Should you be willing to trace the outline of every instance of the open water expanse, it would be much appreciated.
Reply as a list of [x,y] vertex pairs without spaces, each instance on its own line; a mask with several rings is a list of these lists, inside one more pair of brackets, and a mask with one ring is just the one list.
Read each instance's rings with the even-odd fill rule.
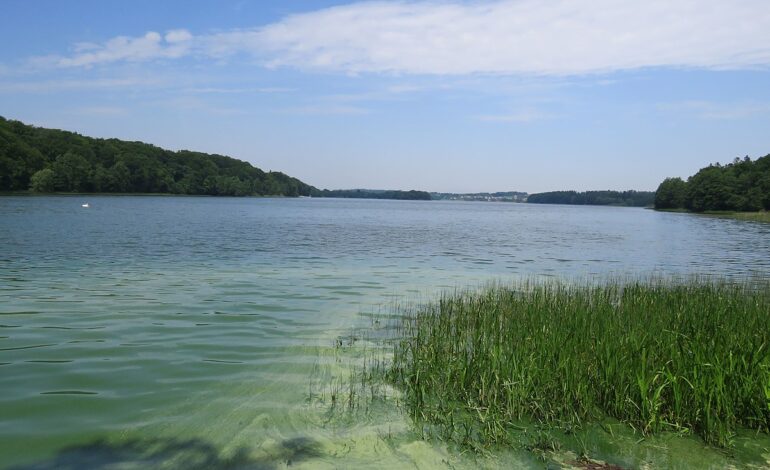
[[[709,275],[739,278],[770,275],[770,225],[630,208],[455,202],[121,196],[0,197],[0,467],[31,469],[76,468],[389,468],[472,467],[479,463],[438,444],[419,441],[395,403],[347,421],[330,413],[323,387],[348,373],[346,363],[356,358],[347,345],[395,302],[423,301],[443,291],[531,277],[584,278]],[[483,466],[537,466],[532,456],[514,453],[485,458]],[[699,455],[697,439],[681,444]],[[716,462],[717,452],[703,451],[705,462]]]

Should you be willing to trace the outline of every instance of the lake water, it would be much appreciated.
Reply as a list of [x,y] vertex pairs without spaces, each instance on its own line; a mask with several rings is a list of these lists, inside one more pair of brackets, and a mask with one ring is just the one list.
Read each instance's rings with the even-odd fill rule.
[[[692,274],[743,277],[770,274],[770,225],[629,208],[558,206],[492,203],[302,199],[83,196],[79,197],[0,197],[0,468],[144,468],[162,465],[166,468],[285,468],[436,467],[476,465],[470,460],[439,445],[418,440],[396,405],[350,420],[331,418],[327,406],[312,399],[313,387],[344,375],[355,354],[340,348],[337,340],[371,324],[371,315],[388,310],[390,303],[426,300],[444,290],[479,286],[490,281],[510,281],[522,277],[593,278],[659,275],[687,276]],[[536,465],[529,456],[514,454],[495,457],[502,467]]]

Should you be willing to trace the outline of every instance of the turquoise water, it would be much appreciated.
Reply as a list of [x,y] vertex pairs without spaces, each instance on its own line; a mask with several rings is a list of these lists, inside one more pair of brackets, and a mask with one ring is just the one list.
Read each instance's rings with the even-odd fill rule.
[[[0,205],[0,466],[17,468],[148,467],[185,468],[230,468],[438,466],[471,464],[447,449],[415,439],[405,418],[394,405],[356,420],[330,420],[327,407],[312,400],[313,384],[345,374],[347,358],[336,342],[371,324],[371,314],[386,312],[393,301],[421,301],[445,290],[528,277],[588,277],[695,274],[740,277],[770,274],[770,225],[627,208],[550,206],[494,203],[304,199],[81,197],[2,197]],[[529,456],[505,455],[502,466],[533,464]]]

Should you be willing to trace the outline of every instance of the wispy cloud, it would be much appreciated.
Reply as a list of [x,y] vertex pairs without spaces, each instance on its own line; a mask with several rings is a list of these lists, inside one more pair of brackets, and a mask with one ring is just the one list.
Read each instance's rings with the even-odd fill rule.
[[160,85],[162,81],[143,78],[99,78],[97,79],[73,79],[45,80],[16,82],[0,82],[0,93],[39,93],[56,92],[64,90],[70,90],[87,89],[85,90],[143,87]]
[[204,94],[266,94],[287,93],[297,91],[293,88],[279,87],[245,87],[238,88],[216,87],[202,87],[198,88],[192,88],[184,90],[189,93]]
[[416,93],[425,90],[425,87],[416,85],[411,85],[405,84],[407,85],[396,85],[390,86],[386,88],[386,92],[392,94],[399,94]]
[[145,105],[150,107],[176,111],[182,111],[202,113],[221,116],[239,116],[251,114],[248,109],[214,104],[205,99],[192,95],[186,96],[175,96],[159,100],[146,102]]
[[526,123],[559,117],[553,114],[546,113],[536,109],[525,109],[512,112],[500,114],[491,114],[474,116],[475,120],[490,122]]
[[365,115],[370,113],[370,110],[362,107],[329,104],[331,105],[313,105],[287,108],[281,111],[286,114],[290,114],[307,116],[324,115]]
[[162,35],[156,32],[149,32],[140,37],[133,37],[119,36],[111,39],[104,44],[84,43],[79,43],[74,46],[75,55],[67,57],[49,57],[40,59],[42,64],[46,61],[60,67],[78,67],[122,61],[137,62],[162,58],[171,59],[179,58],[188,55],[191,51],[193,40],[193,35],[184,29],[171,30]]
[[383,72],[429,74],[509,73],[576,74],[659,66],[683,66],[725,68],[770,64],[770,4],[763,0],[741,0],[730,2],[719,0],[649,0],[644,2],[608,0],[558,0],[553,2],[522,0],[490,3],[362,3],[293,16],[263,29],[260,34],[263,46],[276,54],[270,63],[274,66],[312,67],[350,72]]
[[268,66],[331,71],[351,74],[370,73],[462,75],[467,74],[510,74],[567,75],[608,72],[649,67],[693,67],[713,69],[736,69],[770,66],[770,3],[765,0],[649,0],[642,2],[634,0],[506,0],[493,2],[362,2],[293,15],[263,27],[194,35],[187,31],[151,32],[139,37],[116,37],[102,44],[78,44],[70,56],[44,58],[39,61],[61,67],[85,67],[121,61],[133,62],[193,56],[206,59],[223,60],[245,54]]
[[737,120],[751,118],[757,116],[770,114],[770,103],[747,102],[729,103],[719,103],[707,101],[695,101],[665,103],[658,105],[659,109],[666,111],[682,112],[688,114],[693,115],[701,119],[716,120]]

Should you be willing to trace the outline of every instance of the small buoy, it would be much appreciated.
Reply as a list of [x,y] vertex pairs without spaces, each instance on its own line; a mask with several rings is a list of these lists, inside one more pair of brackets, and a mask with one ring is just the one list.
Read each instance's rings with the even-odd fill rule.
[[83,208],[88,208],[90,207],[89,203],[85,203],[81,205]]

